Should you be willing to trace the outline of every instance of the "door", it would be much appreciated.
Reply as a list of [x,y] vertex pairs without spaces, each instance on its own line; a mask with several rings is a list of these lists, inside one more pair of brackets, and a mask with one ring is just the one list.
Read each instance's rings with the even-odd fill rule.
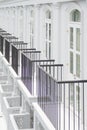
[[[75,24],[74,24],[70,26],[69,31],[69,67],[70,79],[74,79],[76,80],[80,79],[80,74],[81,76],[80,69],[81,65],[80,64],[81,60],[80,56],[81,58],[80,53],[80,49],[81,51],[80,47],[81,35],[80,37],[81,32],[80,32],[81,30],[79,25]],[[76,109],[78,109],[78,105],[77,105],[80,101],[80,96],[79,98],[80,94],[80,88],[79,84],[74,84],[76,85],[71,84],[70,87],[71,105],[73,101],[73,86],[74,88],[75,102]]]
[[80,37],[80,27],[78,26],[70,26],[70,34],[69,32],[70,36],[70,40],[69,45],[70,43],[69,48],[69,67],[70,77],[75,79],[79,79],[80,77],[80,66],[81,68],[80,61],[80,40],[81,42]]
[[46,54],[46,58],[48,59],[51,59],[51,24],[52,23],[48,22],[46,24],[46,43],[45,41],[46,45],[46,52],[45,50]]

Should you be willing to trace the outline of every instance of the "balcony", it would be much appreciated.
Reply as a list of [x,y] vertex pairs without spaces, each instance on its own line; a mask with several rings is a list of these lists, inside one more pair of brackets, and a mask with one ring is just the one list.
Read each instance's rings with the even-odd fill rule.
[[[62,81],[63,69],[63,64],[55,64],[55,60],[53,59],[41,59],[41,51],[39,51],[34,48],[28,48],[27,44],[22,41],[19,41],[14,37],[5,33],[5,35],[2,34],[2,30],[1,29],[0,36],[0,49],[1,53],[0,57],[2,60],[0,61],[1,65],[2,73],[7,72],[8,72],[9,77],[4,80],[10,79],[7,81],[13,81],[14,85],[14,87],[11,92],[15,94],[9,95],[11,97],[4,97],[8,95],[2,96],[2,107],[5,109],[1,109],[6,117],[7,114],[8,126],[9,130],[12,129],[31,129],[38,130],[36,129],[45,130],[79,130],[83,130],[87,129],[87,116],[86,118],[87,110],[87,105],[86,101],[87,97],[87,80],[66,81]],[[5,95],[9,88],[5,89],[6,86],[1,83],[2,89],[2,95],[3,95],[3,91],[5,91]],[[15,77],[13,73],[9,72],[12,67],[15,72]],[[24,120],[28,120],[29,122],[28,124],[24,122]],[[12,74],[14,78],[9,78]],[[17,112],[15,108],[15,107],[18,107]],[[15,97],[17,96],[17,93],[19,97]],[[1,73],[2,77],[4,76]],[[4,64],[4,69],[3,67]]]

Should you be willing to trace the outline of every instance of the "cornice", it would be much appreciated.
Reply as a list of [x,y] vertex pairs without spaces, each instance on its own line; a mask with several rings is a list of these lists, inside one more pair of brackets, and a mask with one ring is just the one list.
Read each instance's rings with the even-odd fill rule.
[[38,5],[41,4],[39,5],[44,4],[48,4],[57,3],[64,2],[75,1],[77,0],[7,0],[9,1],[5,0],[7,1],[1,1],[0,4],[0,8],[3,7],[13,7],[18,6],[31,5]]

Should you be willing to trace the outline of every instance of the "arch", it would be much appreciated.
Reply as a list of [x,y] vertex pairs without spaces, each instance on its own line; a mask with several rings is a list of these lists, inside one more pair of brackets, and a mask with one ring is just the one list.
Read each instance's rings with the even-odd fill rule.
[[81,14],[79,10],[75,9],[71,11],[70,16],[70,21],[76,22],[80,22],[81,20]]
[[34,10],[31,10],[30,13],[30,15],[33,19],[34,15]]
[[48,10],[46,12],[46,17],[47,19],[51,19],[51,12],[52,11]]

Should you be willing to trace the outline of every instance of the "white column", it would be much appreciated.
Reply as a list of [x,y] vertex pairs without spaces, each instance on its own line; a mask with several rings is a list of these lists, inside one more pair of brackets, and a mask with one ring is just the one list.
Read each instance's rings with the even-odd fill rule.
[[27,6],[24,6],[23,9],[23,13],[24,11],[23,16],[23,41],[26,42],[27,29]]
[[55,62],[60,63],[60,4],[53,4],[52,7],[52,58],[56,59],[55,60]]
[[13,8],[12,7],[8,10],[10,10],[9,17],[10,17],[9,30],[10,33],[13,34]]
[[17,38],[18,36],[18,13],[19,7],[15,7],[15,30],[14,34]]
[[[5,30],[8,31],[8,24],[9,20],[8,15],[8,8],[5,8],[5,16],[6,14],[5,21]],[[2,14],[2,22],[3,24],[3,20],[4,16]]]
[[30,44],[29,45],[30,41],[30,6],[27,6],[27,7],[26,11],[27,9],[26,14],[27,12],[26,21],[26,41],[28,44],[29,46]]
[[12,33],[15,37],[15,8],[13,6],[12,13]]
[[8,32],[11,33],[12,33],[12,8],[9,8],[8,11],[9,11],[8,14],[9,19],[8,26]]
[[34,6],[34,47],[38,49],[39,47],[40,38],[39,40],[40,35],[39,37],[40,33],[40,6],[38,5],[36,6]]
[[7,25],[6,21],[7,21],[5,16],[6,14],[6,9],[4,7],[2,10],[2,26],[4,30],[6,27],[6,23]]
[[18,6],[17,17],[17,24],[18,28],[17,29],[17,33],[19,40],[21,39],[20,36],[21,38],[20,33],[20,19],[21,15],[20,17],[20,12],[22,8],[21,5],[19,8]]
[[[85,11],[83,13],[85,14],[81,16],[84,16],[80,19],[82,19],[81,24],[82,22],[81,26],[82,24],[81,29],[82,30],[81,37],[81,78],[83,79],[87,79],[87,23],[86,25],[87,21],[87,12],[86,14],[87,10],[87,7],[85,10],[85,7],[83,11]],[[85,120],[85,126],[86,128],[84,129],[87,129],[87,115],[86,117],[87,113],[87,100],[86,102],[87,98],[87,83],[84,88],[84,108],[85,114],[84,112]],[[83,109],[83,104],[82,104],[81,108],[82,106],[82,111]],[[82,90],[81,91],[82,93]],[[82,102],[83,103],[83,100]]]
[[39,39],[40,37],[39,49],[41,50],[41,54],[43,55],[41,55],[43,59],[45,56],[45,10],[44,12],[45,8],[45,5],[43,5],[42,7],[41,5],[40,14],[40,22],[39,29],[40,27],[40,32]]

